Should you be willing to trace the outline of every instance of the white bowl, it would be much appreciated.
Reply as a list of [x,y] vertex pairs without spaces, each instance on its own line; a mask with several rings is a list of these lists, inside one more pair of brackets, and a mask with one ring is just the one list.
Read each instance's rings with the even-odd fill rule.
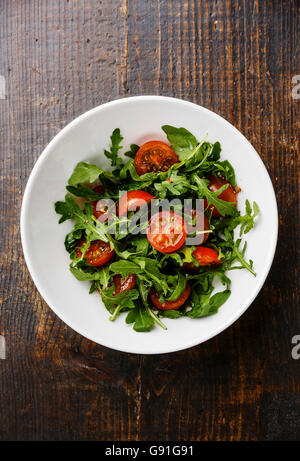
[[[21,237],[26,262],[32,278],[44,300],[63,321],[80,334],[102,345],[125,352],[153,354],[177,351],[199,344],[220,333],[241,316],[257,296],[267,276],[272,263],[277,241],[278,219],[276,200],[270,177],[260,157],[244,136],[228,122],[218,115],[200,106],[181,100],[157,96],[141,96],[113,101],[90,110],[76,119],[63,129],[48,145],[36,163],[30,176],[23,198],[21,217]],[[64,198],[67,181],[77,163],[81,161],[91,162],[105,168],[109,166],[102,150],[110,145],[110,136],[114,128],[119,127],[124,138],[122,143],[125,149],[132,143],[140,144],[151,139],[167,140],[160,126],[166,124],[185,127],[201,140],[207,132],[210,142],[220,141],[222,149],[222,158],[230,161],[235,168],[238,185],[243,189],[238,197],[239,209],[243,212],[246,198],[259,204],[260,214],[256,227],[246,236],[248,242],[247,257],[253,259],[256,277],[245,270],[231,271],[229,275],[232,280],[232,294],[216,315],[201,319],[180,318],[175,320],[165,319],[166,331],[157,326],[149,333],[136,333],[130,325],[126,325],[124,315],[120,315],[115,322],[109,321],[109,315],[98,294],[88,295],[89,283],[77,281],[69,270],[69,256],[64,247],[64,238],[73,226],[71,221],[58,225],[58,216],[54,210],[54,203]]]

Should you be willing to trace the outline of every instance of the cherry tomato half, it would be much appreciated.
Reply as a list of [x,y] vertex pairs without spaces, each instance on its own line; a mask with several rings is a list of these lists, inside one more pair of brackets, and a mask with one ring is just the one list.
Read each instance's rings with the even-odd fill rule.
[[113,281],[115,288],[113,295],[116,295],[127,290],[133,289],[135,285],[136,281],[136,276],[135,274],[131,274],[125,277],[122,277],[122,276],[118,274],[113,277]]
[[[93,200],[95,201],[91,201],[91,202],[93,209],[93,214],[98,220],[104,213],[104,212],[99,205],[97,207],[99,200]],[[101,195],[105,194],[104,193],[104,187],[100,184],[93,189],[93,191],[98,193]]]
[[110,203],[110,199],[102,199],[95,202],[95,206],[92,202],[93,210],[93,214],[99,221],[103,223],[109,219],[113,219],[115,216],[114,206],[112,209]]
[[191,290],[190,284],[188,283],[187,282],[186,288],[178,299],[174,301],[166,301],[162,303],[159,301],[159,297],[155,289],[150,290],[150,298],[152,302],[158,309],[165,310],[175,310],[181,307],[186,301],[190,294]]
[[[196,230],[199,231],[209,231],[210,230],[210,226],[209,221],[205,214],[200,212],[200,211],[193,209],[189,210],[187,210],[186,214],[192,217],[192,221],[194,221],[190,224],[187,224],[187,230],[188,234],[193,234]],[[205,243],[209,236],[208,232],[207,233],[199,234],[195,235],[194,240],[195,238],[195,245],[201,245]]]
[[[110,260],[114,254],[114,250],[111,249],[109,242],[104,242],[100,240],[96,240],[91,242],[90,246],[84,254],[84,258],[86,258],[88,264],[95,266],[102,266]],[[76,248],[76,256],[77,258],[81,257],[82,253],[80,248]],[[85,247],[86,242],[84,238],[80,243],[79,243],[79,247]]]
[[145,204],[149,201],[155,198],[155,197],[148,193],[144,191],[140,190],[133,190],[127,192],[120,198],[117,210],[119,218],[120,217],[124,216],[129,210],[137,211],[136,210]]
[[200,266],[213,265],[211,264],[217,265],[221,264],[222,260],[218,259],[219,255],[218,252],[211,248],[198,246],[194,251],[193,254],[195,257]]
[[149,172],[166,171],[170,168],[170,166],[178,162],[179,160],[177,155],[171,147],[165,143],[160,141],[150,141],[142,145],[137,152],[135,158],[135,166],[138,174],[142,175]]
[[[227,184],[229,184],[229,186],[217,197],[220,199],[225,201],[230,202],[235,206],[236,206],[237,202],[236,192],[228,181],[213,174],[214,175],[211,175],[209,179],[210,181],[209,188],[212,192],[216,192],[218,190],[223,186]],[[212,215],[215,217],[219,217],[221,216],[217,209],[212,205],[209,205],[208,210],[212,209],[213,210]],[[204,199],[204,207],[207,208],[207,201],[208,200]]]
[[147,230],[147,238],[152,246],[159,251],[165,253],[174,252],[183,245],[187,235],[187,230],[185,222],[182,217],[173,211],[161,211],[152,216],[149,223],[149,226]]
[[[199,246],[194,250],[193,254],[198,262],[199,266],[216,266],[221,264],[222,262],[218,257],[218,253],[214,249],[206,247],[200,246]],[[192,263],[184,263],[183,265],[183,269],[189,271],[193,271],[198,269],[198,266],[196,266]]]

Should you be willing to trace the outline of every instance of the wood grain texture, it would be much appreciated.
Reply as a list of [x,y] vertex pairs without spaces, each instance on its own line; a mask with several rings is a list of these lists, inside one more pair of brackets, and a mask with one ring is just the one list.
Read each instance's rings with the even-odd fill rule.
[[[184,0],[0,0],[0,73],[6,80],[6,100],[0,100],[0,173],[1,227],[0,334],[5,335],[8,359],[0,361],[0,440],[270,440],[299,439],[300,385],[300,362],[291,358],[291,338],[300,332],[299,277],[299,101],[291,98],[292,76],[299,74],[299,1],[277,0]],[[198,103],[216,112],[230,121],[250,140],[267,166],[276,189],[280,218],[279,242],[274,263],[266,283],[249,311],[229,329],[207,343],[179,353],[155,356],[139,356],[120,353],[99,346],[81,337],[61,322],[41,299],[31,280],[23,259],[19,231],[19,217],[23,191],[34,163],[53,136],[72,119],[90,108],[113,99],[140,94],[158,94],[178,97]]]

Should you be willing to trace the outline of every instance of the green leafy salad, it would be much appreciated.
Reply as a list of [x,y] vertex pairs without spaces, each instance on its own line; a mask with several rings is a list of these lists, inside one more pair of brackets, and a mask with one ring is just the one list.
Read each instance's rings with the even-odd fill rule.
[[[221,147],[219,142],[211,143],[205,138],[199,142],[187,129],[164,125],[162,129],[169,143],[155,140],[146,142],[140,146],[132,144],[127,152],[121,155],[123,138],[118,128],[112,132],[110,150],[103,150],[111,165],[109,171],[85,162],[79,162],[68,181],[66,199],[55,203],[55,211],[60,215],[59,224],[70,219],[74,224],[73,230],[65,236],[65,248],[70,255],[70,270],[78,281],[90,281],[90,293],[99,292],[112,322],[121,314],[126,313],[125,321],[137,332],[150,331],[156,324],[165,329],[164,317],[175,319],[186,316],[194,319],[214,315],[230,295],[230,279],[228,275],[232,270],[245,269],[255,276],[253,262],[245,257],[247,243],[242,238],[253,228],[255,219],[259,212],[258,204],[246,200],[244,216],[237,209],[239,189],[236,182],[235,171],[229,161],[220,159]],[[219,279],[222,291],[215,292],[214,286]]]

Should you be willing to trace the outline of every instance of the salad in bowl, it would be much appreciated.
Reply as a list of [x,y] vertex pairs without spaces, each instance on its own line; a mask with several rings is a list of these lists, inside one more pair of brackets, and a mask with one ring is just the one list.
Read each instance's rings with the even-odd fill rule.
[[[104,155],[112,163],[109,171],[84,161],[78,163],[68,181],[64,200],[55,202],[55,212],[60,215],[59,224],[70,219],[75,226],[65,237],[64,246],[70,257],[70,271],[77,280],[90,282],[90,294],[100,293],[104,305],[111,321],[124,314],[124,320],[138,332],[147,332],[158,326],[165,329],[164,318],[175,319],[186,317],[194,319],[215,315],[231,294],[230,272],[234,270],[247,270],[252,278],[256,276],[255,265],[252,260],[246,258],[247,234],[253,229],[259,210],[257,203],[246,200],[244,215],[239,212],[239,193],[243,186],[236,177],[234,166],[226,159],[220,160],[221,146],[218,141],[199,140],[185,128],[163,124],[162,129],[169,143],[154,139],[139,145],[133,143],[125,153],[122,147],[123,135],[118,127],[112,132],[110,148],[104,149]],[[223,290],[215,291],[215,280],[222,282]]]

